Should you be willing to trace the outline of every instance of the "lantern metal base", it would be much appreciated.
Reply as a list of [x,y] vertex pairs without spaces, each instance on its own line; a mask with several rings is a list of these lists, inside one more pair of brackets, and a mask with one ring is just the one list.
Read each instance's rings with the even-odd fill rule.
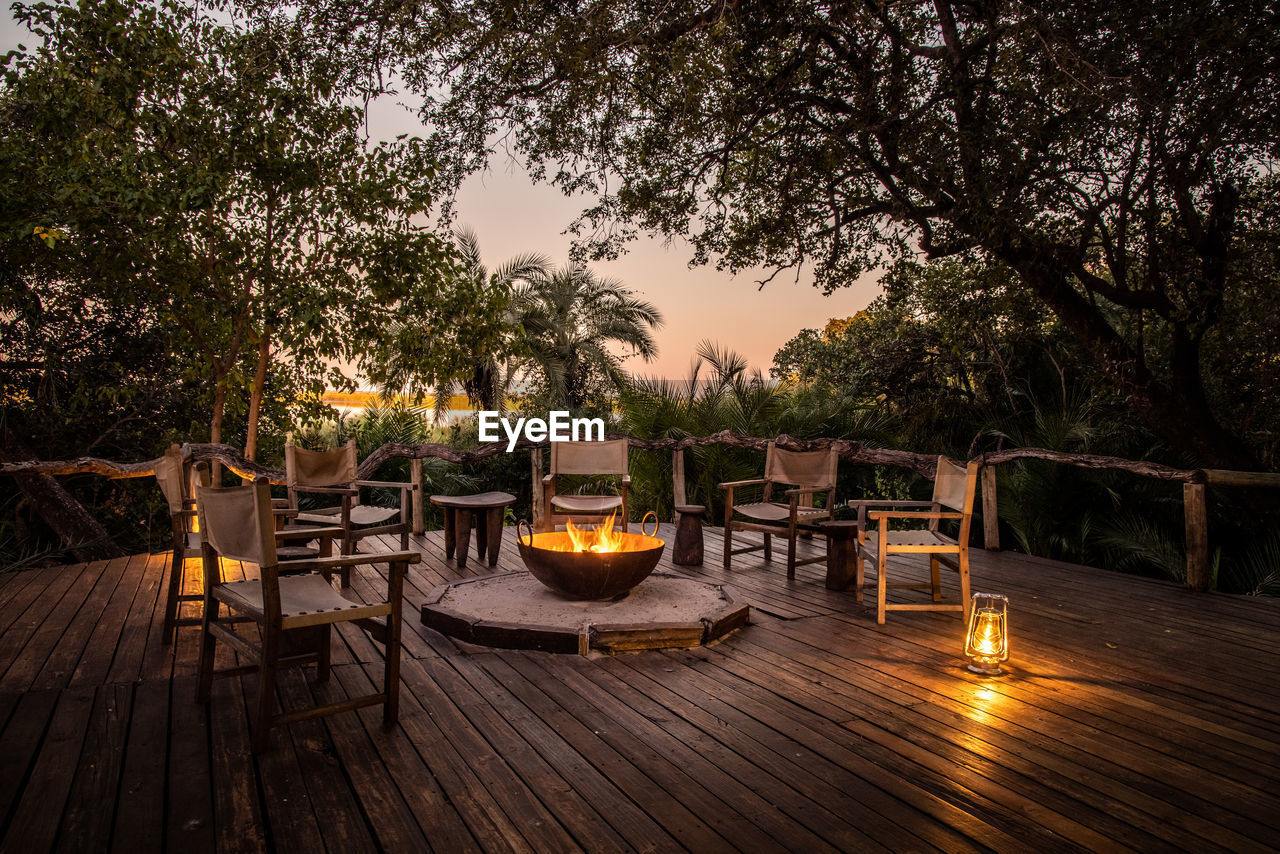
[[1005,672],[1001,667],[999,662],[992,662],[988,663],[980,660],[973,660],[967,665],[967,669],[972,672],[983,675],[1000,675]]

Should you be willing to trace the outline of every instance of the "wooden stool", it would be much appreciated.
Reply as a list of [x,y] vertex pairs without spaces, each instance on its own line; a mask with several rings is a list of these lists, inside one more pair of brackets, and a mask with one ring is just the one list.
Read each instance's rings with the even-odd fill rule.
[[433,495],[430,499],[431,503],[442,508],[444,517],[445,547],[446,559],[453,558],[456,550],[458,568],[464,568],[467,562],[473,518],[476,526],[478,559],[484,559],[487,551],[489,567],[496,566],[502,535],[504,508],[516,500],[515,496],[504,492],[489,492],[481,494],[464,496]]
[[[841,591],[846,590],[855,579],[857,564],[856,558],[859,541],[859,522],[855,520],[830,520],[817,523],[816,531],[827,538],[827,569],[825,585],[827,589]],[[857,578],[856,601],[862,602],[862,578]]]
[[693,566],[702,564],[704,555],[702,518],[706,507],[700,505],[677,505],[675,509],[678,516],[677,528],[672,557],[673,563],[680,565]]

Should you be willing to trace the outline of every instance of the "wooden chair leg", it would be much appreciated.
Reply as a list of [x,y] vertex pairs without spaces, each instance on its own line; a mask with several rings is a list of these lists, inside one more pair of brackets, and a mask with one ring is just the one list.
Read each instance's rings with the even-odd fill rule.
[[329,681],[331,673],[332,631],[332,624],[326,624],[318,632],[318,642],[319,646],[318,651],[317,681],[322,683]]
[[390,570],[394,579],[388,590],[391,603],[392,613],[388,616],[385,648],[384,691],[387,697],[384,707],[383,723],[385,727],[393,727],[398,721],[398,703],[400,675],[401,634],[403,591],[403,573],[408,568],[403,566],[392,566]]
[[163,645],[171,645],[174,639],[179,606],[179,598],[185,561],[183,551],[175,547],[171,563],[162,639]]
[[352,566],[343,566],[340,571],[341,579],[341,588],[349,588],[351,585],[351,580]]
[[269,745],[270,732],[275,700],[275,685],[279,654],[279,630],[273,630],[265,626],[259,626],[262,633],[261,657],[258,667],[259,678],[256,720],[252,735],[252,752],[263,753]]
[[210,630],[210,623],[218,620],[220,606],[212,597],[206,595],[204,599],[204,614],[202,620],[201,648],[199,660],[196,699],[198,703],[206,703],[210,701],[216,646],[216,638]]
[[787,573],[788,579],[794,579],[795,575],[795,571],[797,540],[797,530],[794,519],[789,523],[788,534],[788,544]]
[[939,562],[936,556],[930,555],[931,582],[932,586],[932,598],[933,602],[937,603],[941,601],[940,573]]
[[858,544],[854,542],[853,547],[855,550],[855,601],[861,605],[864,599],[865,569],[865,561],[863,556],[858,549]]
[[730,520],[726,518],[724,532],[723,565],[726,570],[731,569],[732,535],[732,529]]
[[882,626],[885,622],[887,598],[887,533],[885,529],[887,525],[886,520],[881,520],[881,528],[878,534],[879,538],[877,557],[877,569],[878,573],[877,584],[877,623]]
[[969,563],[967,549],[961,549],[958,561],[963,612],[963,619],[966,625],[970,619],[971,601]]
[[769,533],[764,533],[764,557],[766,562],[772,562],[772,535]]

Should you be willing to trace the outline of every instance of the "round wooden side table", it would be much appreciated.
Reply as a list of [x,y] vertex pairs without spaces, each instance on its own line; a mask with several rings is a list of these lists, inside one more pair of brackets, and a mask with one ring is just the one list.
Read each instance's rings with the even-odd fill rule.
[[477,549],[477,559],[484,559],[487,553],[489,567],[496,566],[502,537],[504,509],[516,500],[515,496],[504,492],[489,492],[480,494],[461,496],[435,495],[430,497],[431,503],[442,508],[444,516],[445,546],[446,559],[456,556],[459,568],[465,567],[468,555],[472,526],[476,527]]

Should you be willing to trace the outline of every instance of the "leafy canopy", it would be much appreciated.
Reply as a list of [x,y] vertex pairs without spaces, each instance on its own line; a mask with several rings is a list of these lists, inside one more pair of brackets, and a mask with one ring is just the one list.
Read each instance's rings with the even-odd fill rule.
[[413,4],[375,1],[355,8],[339,1],[306,5],[299,14],[324,47],[358,46],[366,75],[391,63],[427,101],[423,111],[450,184],[485,164],[499,144],[524,156],[535,174],[598,199],[577,223],[598,252],[616,253],[638,229],[691,235],[696,259],[732,268],[812,266],[819,287],[839,288],[869,269],[920,250],[934,259],[976,249],[1016,271],[1021,289],[1056,314],[1139,414],[1186,456],[1216,464],[1251,465],[1236,430],[1218,423],[1205,396],[1202,344],[1251,272],[1241,233],[1280,158],[1280,11],[1268,0],[1118,4],[1109,0],[862,3],[791,0],[746,4],[689,0],[548,4],[512,2]]
[[458,270],[448,243],[422,224],[434,198],[430,185],[436,164],[420,139],[371,144],[364,137],[363,112],[293,25],[279,17],[264,17],[247,24],[220,25],[189,4],[127,0],[62,1],[14,7],[44,44],[5,57],[0,105],[0,243],[10,283],[0,309],[38,313],[53,306],[139,307],[156,326],[171,325],[182,333],[174,339],[213,386],[213,431],[216,439],[226,396],[257,368],[252,394],[261,397],[269,370],[294,397],[343,380],[331,366],[374,359],[387,328],[411,317],[422,334],[399,344],[418,375],[431,382],[471,369],[470,353],[488,347],[501,330],[492,298]]

